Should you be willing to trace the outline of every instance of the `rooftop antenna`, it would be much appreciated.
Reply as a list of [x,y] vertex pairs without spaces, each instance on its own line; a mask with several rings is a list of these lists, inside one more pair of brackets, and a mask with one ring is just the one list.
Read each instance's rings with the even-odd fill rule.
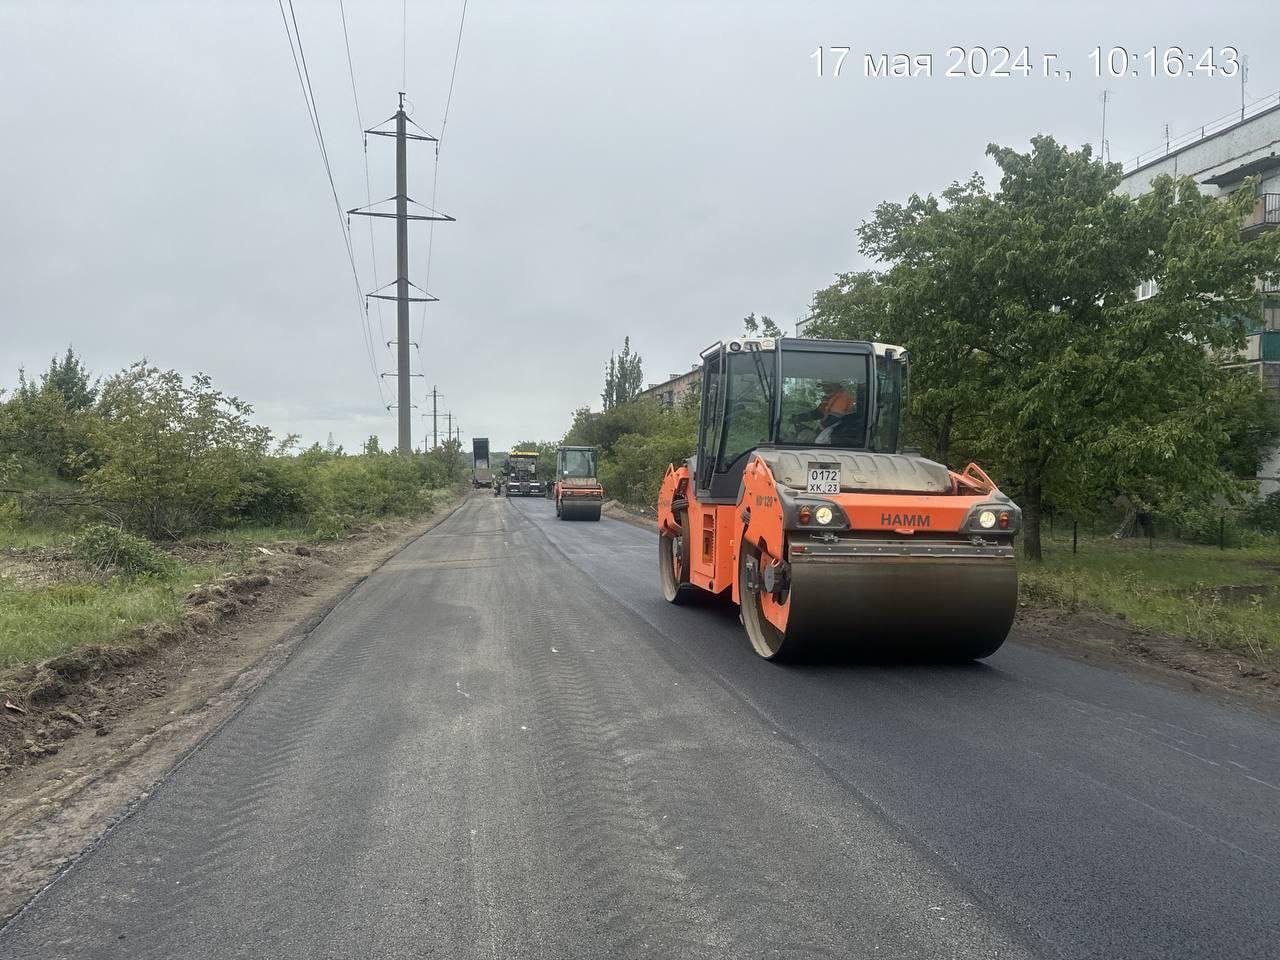
[[1241,120],[1245,120],[1246,98],[1246,88],[1248,76],[1248,56],[1244,55],[1241,59],[1240,79],[1241,103]]
[[1109,146],[1106,137],[1107,106],[1111,92],[1109,89],[1104,89],[1101,94],[1102,110],[1102,124],[1099,154],[1099,159],[1106,163],[1109,155]]

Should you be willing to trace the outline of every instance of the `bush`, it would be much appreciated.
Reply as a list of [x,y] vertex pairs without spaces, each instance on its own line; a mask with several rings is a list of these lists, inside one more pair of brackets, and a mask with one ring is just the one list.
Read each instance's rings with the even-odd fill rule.
[[692,453],[693,442],[687,437],[662,435],[652,436],[629,434],[618,439],[610,456],[604,460],[601,469],[601,480],[609,496],[633,505],[652,506],[656,504],[659,490],[669,465],[680,463]]
[[1250,503],[1243,511],[1244,520],[1250,526],[1259,531],[1266,533],[1280,533],[1280,490]]
[[244,478],[249,492],[240,509],[240,519],[246,524],[253,526],[282,526],[298,521],[318,509],[318,493],[313,482],[316,467],[309,467],[299,458],[274,457],[264,458],[249,468]]
[[137,363],[104,384],[94,431],[103,463],[84,476],[91,494],[116,506],[128,525],[152,537],[174,538],[238,520],[239,512],[254,492],[246,480],[252,468],[262,460],[271,433],[249,423],[250,406],[215,389],[207,377],[197,374],[188,385],[181,375]]
[[16,496],[0,497],[0,530],[12,530],[16,528],[24,516]]
[[171,571],[171,563],[147,540],[106,524],[96,523],[85,526],[73,541],[73,553],[88,566],[98,571],[115,570],[127,576],[151,575],[164,576]]

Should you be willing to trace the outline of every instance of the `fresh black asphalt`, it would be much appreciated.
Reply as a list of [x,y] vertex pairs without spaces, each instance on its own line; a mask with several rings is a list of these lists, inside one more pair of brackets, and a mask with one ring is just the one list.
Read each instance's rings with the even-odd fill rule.
[[237,715],[166,779],[140,807],[0,933],[0,958],[310,958],[919,957],[1260,958],[1280,955],[1280,722],[1246,709],[1012,643],[982,665],[865,662],[842,655],[782,668],[752,655],[733,609],[712,602],[672,608],[658,592],[654,534],[620,522],[558,523],[547,501],[479,497],[381,568],[340,605]]

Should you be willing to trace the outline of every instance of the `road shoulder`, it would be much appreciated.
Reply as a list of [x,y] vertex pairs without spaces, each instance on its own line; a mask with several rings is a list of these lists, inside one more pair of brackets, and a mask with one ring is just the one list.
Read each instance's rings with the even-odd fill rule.
[[67,688],[38,711],[23,713],[0,706],[8,739],[27,744],[26,765],[8,768],[0,785],[0,917],[9,917],[130,812],[161,779],[233,715],[241,704],[279,667],[341,601],[381,565],[449,517],[468,500],[464,495],[428,518],[383,525],[338,548],[264,558],[257,572],[228,583],[219,591],[235,601],[216,619],[194,607],[179,629],[145,637],[119,664],[95,663],[91,674],[61,679]]

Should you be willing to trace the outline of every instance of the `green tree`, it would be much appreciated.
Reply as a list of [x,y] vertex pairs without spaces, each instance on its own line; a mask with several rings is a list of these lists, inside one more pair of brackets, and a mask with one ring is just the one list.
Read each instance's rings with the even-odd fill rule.
[[49,369],[41,376],[41,389],[57,392],[63,399],[68,411],[75,412],[91,407],[96,400],[99,389],[99,381],[90,382],[90,374],[72,348],[69,345],[61,361],[56,356],[51,359]]
[[112,505],[130,525],[151,537],[176,537],[236,519],[239,509],[254,496],[253,471],[267,453],[271,432],[250,422],[251,405],[215,389],[207,375],[195,375],[189,384],[176,371],[162,371],[141,361],[104,382],[93,429],[101,463],[82,477],[91,494]]
[[92,443],[90,427],[95,415],[91,408],[71,406],[60,388],[46,379],[38,385],[28,380],[20,369],[18,387],[8,399],[0,403],[0,462],[4,463],[8,482],[25,477],[23,482],[39,485],[52,477],[73,481],[97,461],[97,455]]
[[629,337],[625,337],[621,354],[611,354],[606,370],[604,390],[601,395],[603,407],[606,411],[636,399],[643,388],[642,357],[630,349]]
[[743,319],[744,329],[749,336],[757,336],[778,338],[784,334],[774,321],[766,315],[757,315],[753,312]]
[[[1219,461],[1231,438],[1223,416],[1248,406],[1240,395],[1259,388],[1221,369],[1220,361],[1242,345],[1241,318],[1253,304],[1255,277],[1278,271],[1280,234],[1247,244],[1240,238],[1239,221],[1253,201],[1248,188],[1223,201],[1202,195],[1191,179],[1161,177],[1138,199],[1117,193],[1121,167],[1093,161],[1088,147],[1074,152],[1041,135],[1027,154],[993,145],[987,149],[1002,171],[999,192],[989,193],[980,177],[954,184],[940,198],[912,196],[904,203],[883,203],[860,231],[863,251],[888,265],[878,282],[887,333],[910,350],[931,416],[953,414],[939,446],[949,451],[955,422],[965,421],[965,448],[1012,480],[1025,512],[1024,554],[1034,562],[1041,558],[1040,524],[1044,500],[1081,506],[1108,492],[1165,495],[1174,490],[1234,493],[1235,481]],[[1160,286],[1155,297],[1137,302],[1135,288],[1151,278]]]

